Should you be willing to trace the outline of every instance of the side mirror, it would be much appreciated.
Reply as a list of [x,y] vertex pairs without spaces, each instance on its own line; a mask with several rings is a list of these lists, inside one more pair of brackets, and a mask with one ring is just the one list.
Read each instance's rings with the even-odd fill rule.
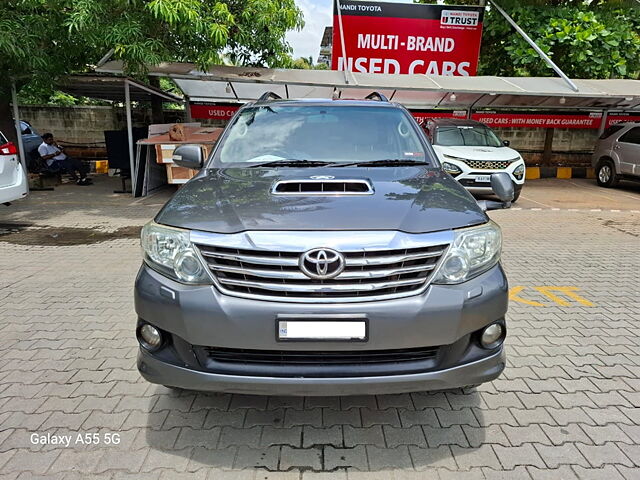
[[176,165],[192,169],[198,169],[202,168],[204,159],[203,151],[201,146],[197,145],[183,144],[185,145],[180,145],[174,150],[172,158],[173,161]]
[[504,146],[509,147],[510,145],[510,141],[508,140],[504,140],[503,143]]
[[489,200],[481,200],[477,202],[483,210],[483,211],[510,208],[515,194],[515,189],[510,177],[507,173],[502,172],[491,175],[491,186],[494,193],[501,201],[497,202]]

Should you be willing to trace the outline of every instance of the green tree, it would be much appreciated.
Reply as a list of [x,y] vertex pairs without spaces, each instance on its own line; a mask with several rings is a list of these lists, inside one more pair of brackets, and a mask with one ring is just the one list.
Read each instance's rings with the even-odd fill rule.
[[[526,0],[497,0],[499,4],[568,76],[575,78],[638,78],[640,71],[640,4],[634,1],[622,0]],[[489,5],[485,13],[483,37],[478,75],[525,76],[554,76],[555,74],[520,35],[510,25],[497,10]],[[475,0],[459,0],[451,3],[477,5]],[[419,3],[436,3],[431,1]]]
[[4,0],[0,5],[0,130],[15,139],[9,108],[10,96],[10,79],[15,77],[18,89],[27,86],[33,91],[51,90],[56,78],[67,73],[84,71],[113,48],[114,58],[122,60],[128,74],[144,77],[146,65],[169,61],[193,62],[203,69],[226,60],[241,65],[281,66],[289,64],[291,50],[284,37],[287,30],[303,28],[302,14],[293,0]]

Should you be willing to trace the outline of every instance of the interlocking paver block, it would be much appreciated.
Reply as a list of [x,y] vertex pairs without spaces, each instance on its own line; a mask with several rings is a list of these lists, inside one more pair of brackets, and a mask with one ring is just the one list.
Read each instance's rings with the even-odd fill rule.
[[295,467],[306,469],[320,470],[322,467],[322,447],[306,448],[294,448],[287,446],[283,446],[280,455],[280,462],[279,469],[286,470]]
[[374,445],[380,447],[385,447],[385,442],[382,427],[383,426],[377,425],[369,427],[358,428],[345,425],[343,428],[344,441],[346,447],[353,447],[359,445]]
[[536,444],[535,447],[538,452],[547,466],[547,467],[555,469],[562,465],[576,465],[589,466],[589,464],[585,458],[576,447],[573,443],[566,443],[565,444],[553,446],[542,445]]
[[394,448],[387,448],[383,449],[375,446],[367,445],[366,448],[370,468],[375,471],[377,470],[390,469],[409,469],[412,467],[412,463],[408,448],[407,446],[401,446]]
[[331,427],[326,427],[318,428],[306,425],[302,429],[303,447],[307,448],[316,445],[332,445],[338,447],[343,446],[343,438],[342,427],[338,425]]
[[363,444],[354,448],[337,448],[330,446],[324,447],[324,468],[329,471],[339,468],[352,468],[364,471],[368,470],[368,465],[366,448]]

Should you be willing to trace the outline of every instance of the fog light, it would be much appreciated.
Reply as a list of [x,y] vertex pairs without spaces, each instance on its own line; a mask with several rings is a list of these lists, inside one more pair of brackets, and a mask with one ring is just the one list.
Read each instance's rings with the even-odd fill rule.
[[481,337],[480,342],[483,347],[487,349],[491,349],[497,347],[502,343],[504,336],[504,330],[503,326],[499,323],[493,323],[485,328],[482,333]]
[[144,324],[139,330],[139,339],[142,346],[149,350],[156,350],[161,346],[162,342],[162,336],[159,330],[149,324]]

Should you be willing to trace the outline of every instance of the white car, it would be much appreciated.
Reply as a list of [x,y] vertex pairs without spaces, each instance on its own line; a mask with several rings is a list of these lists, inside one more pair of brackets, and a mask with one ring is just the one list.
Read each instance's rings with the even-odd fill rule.
[[7,141],[6,137],[0,131],[0,204],[6,205],[15,200],[25,197],[28,193],[28,182],[26,174],[18,157],[16,146],[12,143]]
[[514,184],[514,201],[518,199],[525,180],[525,162],[517,151],[508,147],[509,141],[501,141],[492,129],[478,121],[463,119],[440,118],[426,120],[423,126],[432,144],[445,171],[451,175],[473,194],[493,194],[490,182],[491,173],[507,172]]

